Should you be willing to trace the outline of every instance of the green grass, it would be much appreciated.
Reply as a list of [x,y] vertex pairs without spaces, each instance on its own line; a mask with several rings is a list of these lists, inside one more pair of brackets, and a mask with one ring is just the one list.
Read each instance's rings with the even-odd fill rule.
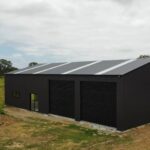
[[0,114],[4,114],[4,77],[1,77],[0,75]]

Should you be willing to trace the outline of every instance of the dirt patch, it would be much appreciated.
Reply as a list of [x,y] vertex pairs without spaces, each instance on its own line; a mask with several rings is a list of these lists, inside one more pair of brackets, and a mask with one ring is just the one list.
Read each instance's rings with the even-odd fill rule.
[[133,147],[128,147],[130,146],[126,147],[129,149],[133,148],[131,149],[142,150],[150,150],[150,125],[148,124],[146,125],[145,125],[138,127],[134,129],[132,129],[126,132],[125,134],[128,135],[134,139],[132,144],[130,145]]
[[67,124],[75,122],[73,119],[69,119],[64,117],[57,117],[53,115],[51,115],[43,114],[31,111],[30,111],[23,109],[16,108],[14,107],[9,107],[11,106],[5,108],[6,115],[7,113],[8,115],[16,118],[21,118],[19,119],[25,120],[31,117],[34,118],[44,119],[46,120],[59,122]]
[[14,124],[15,122],[15,120],[14,119],[9,117],[9,116],[4,115],[0,115],[0,127],[8,126]]

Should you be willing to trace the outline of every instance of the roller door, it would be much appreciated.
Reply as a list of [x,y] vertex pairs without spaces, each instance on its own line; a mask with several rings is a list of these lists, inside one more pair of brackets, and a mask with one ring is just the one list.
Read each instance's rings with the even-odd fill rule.
[[53,81],[50,81],[50,111],[53,115],[54,114],[67,117],[74,118],[74,82],[72,81],[62,81],[57,80]]
[[115,83],[99,82],[81,82],[81,119],[87,121],[91,122],[105,125],[110,126],[116,127],[116,85]]

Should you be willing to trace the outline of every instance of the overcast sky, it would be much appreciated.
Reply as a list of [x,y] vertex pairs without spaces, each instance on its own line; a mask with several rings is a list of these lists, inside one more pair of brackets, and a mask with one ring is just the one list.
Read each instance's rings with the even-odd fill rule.
[[90,60],[133,58],[134,58],[141,54],[150,54],[150,0],[23,0],[0,0],[0,58],[11,59],[15,66],[20,67],[25,67],[30,61],[45,62],[73,61]]

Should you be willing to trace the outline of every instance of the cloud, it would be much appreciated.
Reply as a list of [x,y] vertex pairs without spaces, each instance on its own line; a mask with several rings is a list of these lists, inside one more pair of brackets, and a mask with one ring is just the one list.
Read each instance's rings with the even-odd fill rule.
[[[24,1],[16,0],[11,1],[9,0],[0,0],[0,45],[13,45],[11,46],[17,50],[14,53],[13,60],[18,59],[23,62],[20,64],[25,64],[25,62],[35,60],[43,62],[47,61],[70,61],[102,59],[112,59],[136,57],[141,54],[150,54],[150,19],[149,15],[150,11],[150,1],[146,0],[75,0],[28,0]],[[18,57],[16,59],[16,52]]]
[[[126,5],[131,4],[135,1],[135,0],[113,0],[121,4],[125,5],[128,4]],[[137,1],[138,0],[136,0],[136,1]]]

